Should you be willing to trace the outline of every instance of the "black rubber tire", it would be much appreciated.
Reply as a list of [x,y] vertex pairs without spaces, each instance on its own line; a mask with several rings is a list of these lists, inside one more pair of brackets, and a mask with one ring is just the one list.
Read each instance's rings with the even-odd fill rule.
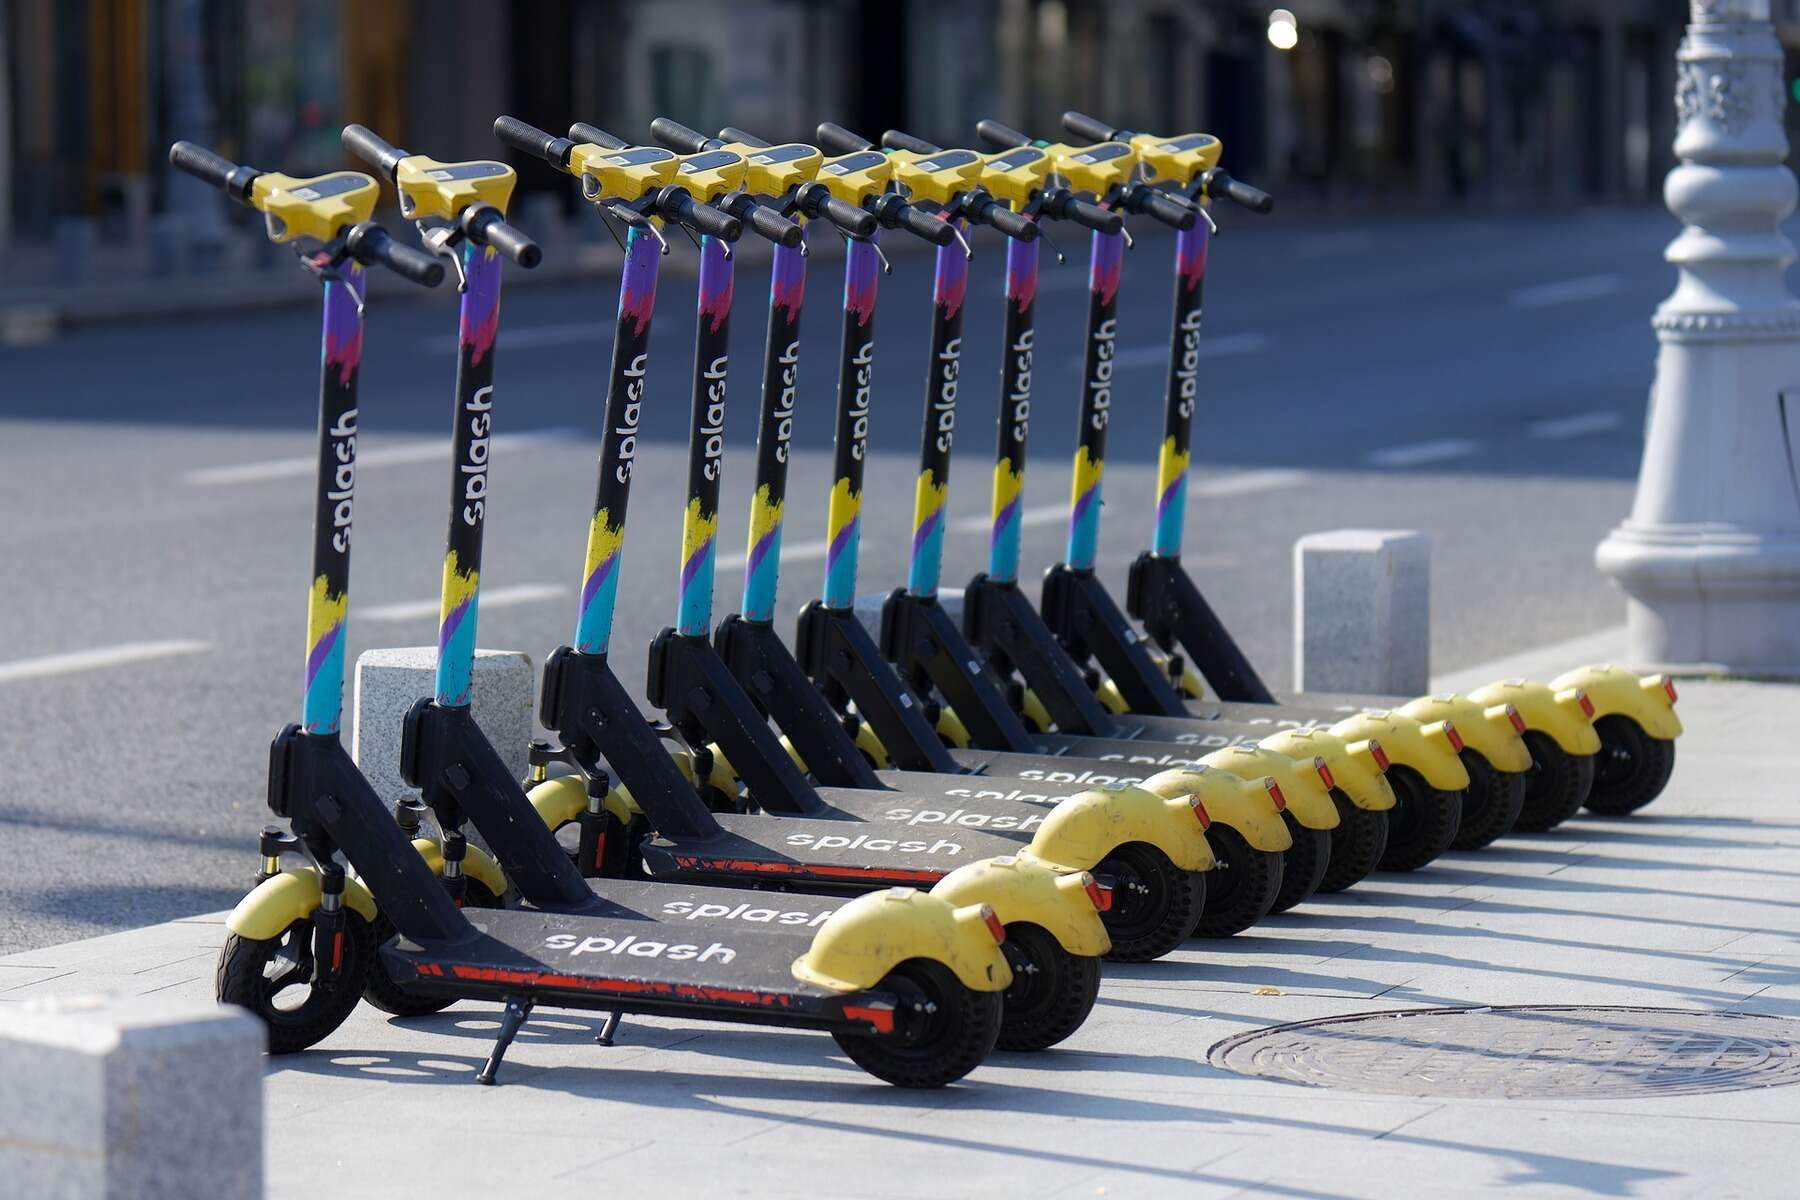
[[1308,899],[1316,892],[1330,862],[1333,831],[1312,829],[1301,825],[1289,811],[1282,814],[1294,843],[1283,855],[1282,881],[1270,912],[1285,912]]
[[1461,793],[1433,789],[1415,769],[1395,764],[1386,774],[1398,802],[1389,812],[1389,836],[1378,867],[1383,871],[1408,872],[1424,867],[1449,849],[1461,823]]
[[[370,970],[375,945],[371,925],[353,911],[348,913],[345,920],[346,942],[344,963],[333,984],[323,989],[308,983],[285,984],[272,990],[270,985],[284,976],[268,977],[267,970],[284,947],[295,950],[294,966],[287,974],[310,973],[310,942],[314,931],[311,917],[298,919],[274,939],[251,939],[232,932],[223,943],[216,976],[216,998],[222,1003],[237,1005],[250,1011],[264,1026],[269,1054],[292,1054],[315,1045],[335,1031],[352,1012],[361,996]],[[276,995],[293,987],[306,987],[307,996],[294,1008],[278,1008],[274,1002]]]
[[1193,936],[1214,938],[1231,936],[1250,928],[1269,914],[1281,889],[1284,867],[1284,853],[1254,850],[1238,831],[1215,821],[1206,832],[1218,863],[1208,884],[1207,902]]
[[[378,953],[373,953],[362,997],[375,1008],[393,1015],[404,1017],[424,1016],[441,1011],[455,1002],[454,998],[428,997],[404,991],[389,977]],[[483,884],[472,878],[465,878],[465,907],[493,909],[502,907],[501,901]],[[371,932],[373,948],[377,950],[397,934],[386,913],[378,913]]]
[[1504,772],[1497,769],[1479,752],[1465,748],[1459,756],[1471,778],[1471,784],[1463,793],[1461,820],[1452,844],[1453,849],[1464,851],[1478,850],[1491,844],[1513,829],[1523,805],[1526,782],[1526,772]]
[[1145,843],[1129,843],[1117,847],[1094,868],[1094,874],[1106,879],[1112,886],[1112,908],[1101,915],[1113,945],[1105,958],[1123,962],[1153,961],[1180,947],[1193,934],[1208,904],[1209,884],[1205,872],[1179,870],[1160,849]]
[[1096,956],[1080,956],[1069,953],[1041,926],[1021,922],[1007,926],[1003,949],[1014,972],[1014,983],[1002,993],[1003,1015],[996,1048],[1009,1051],[1041,1051],[1069,1037],[1081,1026],[1097,1001],[1100,979],[1100,959]]
[[1594,723],[1603,745],[1596,759],[1596,772],[1585,806],[1592,813],[1612,816],[1629,814],[1653,801],[1666,787],[1675,765],[1676,749],[1674,740],[1650,737],[1632,718],[1612,714]]
[[1335,893],[1346,889],[1361,881],[1377,868],[1387,843],[1389,822],[1387,810],[1366,810],[1358,808],[1340,789],[1333,789],[1332,796],[1340,817],[1340,825],[1332,832],[1331,857],[1317,891],[1321,893]]
[[1523,737],[1533,760],[1533,768],[1527,772],[1524,802],[1515,829],[1526,832],[1544,832],[1554,828],[1573,816],[1587,799],[1593,785],[1598,755],[1574,755],[1563,750],[1549,735],[1530,729]]
[[875,989],[896,993],[904,1005],[910,998],[935,1004],[936,1011],[923,1019],[914,1033],[874,1034],[835,1032],[832,1036],[847,1056],[870,1074],[901,1088],[939,1088],[962,1078],[982,1062],[995,1047],[1003,1019],[1001,993],[978,993],[963,985],[945,965],[926,959],[913,959],[896,966]]

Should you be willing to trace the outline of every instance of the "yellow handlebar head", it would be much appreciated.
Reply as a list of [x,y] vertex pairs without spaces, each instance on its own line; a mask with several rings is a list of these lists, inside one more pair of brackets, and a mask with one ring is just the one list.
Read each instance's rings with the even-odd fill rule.
[[491,205],[504,215],[516,182],[516,172],[504,163],[488,160],[444,163],[423,155],[415,155],[400,160],[395,169],[394,181],[399,197],[402,215],[409,219],[440,218],[447,221],[456,221],[466,209],[479,204]]
[[824,159],[816,177],[835,199],[860,207],[865,200],[879,196],[885,192],[893,176],[894,163],[887,154],[874,150],[863,150]]
[[612,200],[635,201],[651,191],[674,181],[681,162],[673,152],[659,147],[632,147],[622,150],[606,148],[592,143],[577,143],[569,152],[567,170],[581,181],[584,195],[591,203]]
[[720,148],[679,157],[677,180],[698,202],[705,203],[744,188],[747,165],[745,156],[735,150]]
[[745,159],[746,170],[742,186],[746,192],[759,197],[782,197],[804,184],[814,179],[825,160],[823,153],[816,147],[801,143],[792,143],[762,148],[732,142],[724,148],[737,153]]
[[1053,165],[1050,155],[1039,147],[1023,146],[984,156],[980,182],[994,197],[1006,203],[1015,211],[1022,210],[1041,189]]
[[1182,185],[1186,185],[1205,172],[1217,166],[1222,152],[1222,145],[1217,137],[1203,133],[1194,133],[1174,137],[1140,134],[1131,137],[1130,145],[1152,179],[1171,179]]
[[893,164],[893,178],[912,203],[928,202],[947,207],[962,193],[977,185],[984,166],[984,156],[972,150],[950,149],[929,154],[907,151],[893,151],[888,155]]
[[250,187],[249,205],[266,216],[268,238],[277,244],[302,239],[328,242],[346,228],[370,220],[380,191],[372,176],[356,172],[340,172],[309,178],[297,178],[274,172],[257,175]]
[[1109,191],[1128,182],[1137,164],[1137,156],[1132,146],[1124,142],[1103,142],[1086,146],[1052,145],[1045,148],[1052,159],[1052,172],[1062,179],[1071,191],[1105,197]]

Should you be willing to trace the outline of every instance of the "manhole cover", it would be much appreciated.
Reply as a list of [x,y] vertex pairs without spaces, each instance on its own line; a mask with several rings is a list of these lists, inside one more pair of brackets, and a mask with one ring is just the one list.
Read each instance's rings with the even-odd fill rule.
[[1229,1038],[1211,1047],[1211,1064],[1236,1073],[1390,1095],[1492,1098],[1571,1096],[1598,1099],[1719,1092],[1800,1082],[1800,1022],[1761,1016],[1647,1008],[1547,1006],[1431,1009],[1343,1016],[1274,1027]]

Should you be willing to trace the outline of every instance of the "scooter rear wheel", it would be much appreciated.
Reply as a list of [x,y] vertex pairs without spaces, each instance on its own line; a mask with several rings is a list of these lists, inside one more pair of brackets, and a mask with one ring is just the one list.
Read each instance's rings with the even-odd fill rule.
[[1602,815],[1623,815],[1633,812],[1654,800],[1667,785],[1675,763],[1676,748],[1673,739],[1653,738],[1629,717],[1614,715],[1602,718],[1594,724],[1602,743],[1598,758],[1596,774],[1586,804],[1587,810]]
[[351,1013],[362,994],[370,969],[374,944],[371,925],[355,912],[346,912],[343,960],[334,978],[322,983],[313,979],[313,920],[309,917],[296,920],[275,938],[255,939],[229,933],[222,948],[216,978],[216,995],[219,1001],[251,1010],[265,1027],[269,1054],[290,1054],[309,1048],[335,1031]]
[[1116,847],[1093,871],[1109,881],[1112,889],[1112,907],[1101,915],[1113,946],[1105,957],[1113,961],[1141,962],[1155,960],[1175,950],[1192,935],[1208,904],[1209,886],[1205,873],[1179,870],[1159,848],[1143,843],[1130,843]]
[[1412,768],[1395,765],[1386,773],[1398,803],[1389,811],[1389,837],[1379,865],[1383,871],[1406,872],[1416,870],[1430,863],[1449,849],[1461,823],[1461,793],[1434,789]]
[[898,1002],[894,1034],[833,1033],[834,1040],[853,1062],[887,1083],[909,1088],[936,1088],[957,1081],[979,1065],[995,1047],[1003,1018],[1001,993],[978,993],[962,984],[945,965],[926,959],[911,959],[890,971],[875,989],[894,994]]
[[1280,890],[1284,873],[1284,855],[1280,852],[1266,852],[1253,849],[1238,831],[1215,821],[1206,832],[1217,862],[1208,885],[1207,903],[1194,934],[1199,937],[1227,937],[1246,930],[1269,914]]
[[1041,926],[1022,922],[1006,926],[1006,940],[1002,948],[1014,972],[1014,982],[1002,993],[1004,1010],[996,1047],[1010,1051],[1036,1051],[1045,1049],[1071,1036],[1087,1018],[1097,998],[1100,980],[1099,957],[1071,955]]
[[1511,831],[1518,819],[1525,797],[1525,773],[1499,771],[1479,752],[1465,748],[1459,756],[1471,778],[1470,786],[1463,793],[1461,819],[1451,848],[1464,851],[1481,849]]
[[1534,764],[1527,774],[1524,804],[1514,828],[1527,832],[1543,832],[1556,827],[1574,815],[1587,800],[1594,785],[1597,755],[1573,755],[1564,750],[1545,734],[1531,729],[1523,735]]
[[1387,845],[1389,823],[1387,810],[1360,810],[1340,789],[1334,789],[1331,794],[1339,812],[1340,824],[1332,833],[1330,862],[1317,890],[1322,893],[1335,893],[1353,886],[1377,868]]
[[[377,953],[372,954],[368,978],[363,991],[363,999],[378,1009],[396,1016],[407,1017],[428,1015],[443,1010],[455,1002],[453,998],[426,997],[403,990],[390,978]],[[465,882],[465,907],[495,909],[502,907],[501,900],[479,881],[469,877]],[[397,934],[386,913],[379,913],[371,928],[372,947],[377,950]]]
[[1308,899],[1318,890],[1330,861],[1334,836],[1331,830],[1312,829],[1301,825],[1289,811],[1282,814],[1294,843],[1284,854],[1282,881],[1271,912],[1285,912]]

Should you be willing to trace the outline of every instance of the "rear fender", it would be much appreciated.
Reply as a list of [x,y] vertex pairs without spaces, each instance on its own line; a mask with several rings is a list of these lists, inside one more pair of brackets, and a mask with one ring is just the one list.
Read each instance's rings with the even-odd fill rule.
[[[235,907],[227,918],[226,927],[234,934],[256,940],[268,940],[276,937],[297,920],[309,917],[321,904],[321,887],[318,873],[310,867],[287,869],[257,885]],[[355,879],[346,878],[343,897],[345,905],[371,924],[377,917],[376,903],[367,888]]]
[[1088,889],[1093,877],[1084,871],[1067,871],[1059,864],[1044,862],[1031,850],[1018,855],[993,858],[968,864],[943,877],[929,894],[961,909],[985,904],[1003,924],[1028,923],[1044,927],[1069,954],[1087,957],[1102,955],[1111,949],[1111,940]]
[[1531,758],[1513,718],[1519,715],[1504,702],[1484,705],[1465,696],[1448,694],[1418,698],[1401,707],[1399,712],[1425,723],[1450,721],[1466,747],[1482,755],[1494,769],[1505,772],[1518,773],[1530,770]]
[[1631,718],[1651,737],[1670,741],[1682,733],[1683,727],[1674,710],[1673,683],[1669,676],[1660,673],[1641,677],[1621,668],[1606,665],[1579,668],[1552,679],[1549,685],[1552,689],[1580,688],[1594,706],[1594,719],[1615,714]]
[[1469,698],[1482,705],[1511,704],[1525,723],[1528,730],[1544,734],[1566,753],[1579,756],[1590,756],[1599,752],[1600,740],[1582,706],[1587,694],[1577,686],[1554,689],[1542,683],[1524,679],[1511,679],[1490,684],[1469,693]]
[[1129,709],[1127,702],[1113,680],[1108,678],[1100,681],[1094,690],[1095,696],[1106,709],[1116,715],[1128,713]]
[[1031,688],[1024,688],[1020,708],[1020,715],[1032,730],[1042,733],[1047,733],[1055,731],[1055,724],[1041,698]]
[[[494,859],[479,847],[471,844],[466,846],[463,868],[465,876],[481,882],[495,898],[506,896],[508,885],[502,870]],[[443,875],[443,859],[441,845],[431,839],[417,838],[411,843],[435,875]]]
[[856,746],[868,759],[877,770],[892,766],[892,760],[885,747],[869,723],[859,720],[853,740]]
[[1012,982],[1012,972],[981,907],[956,908],[944,899],[912,889],[897,888],[861,895],[834,913],[816,933],[810,948],[790,965],[795,979],[841,993],[873,989],[898,965],[913,958],[943,963],[971,990],[990,993],[1004,990]]
[[1319,769],[1323,756],[1296,758],[1261,746],[1239,745],[1212,752],[1200,758],[1202,764],[1218,768],[1246,780],[1273,779],[1278,786],[1284,807],[1303,828],[1321,830],[1335,828],[1339,823],[1339,816]]
[[[740,795],[741,789],[740,778],[722,749],[715,743],[708,743],[706,748],[709,752],[710,766],[706,782],[708,786],[735,800]],[[687,771],[692,775],[692,762],[690,757]]]
[[1166,798],[1201,795],[1211,822],[1235,830],[1254,850],[1281,853],[1293,846],[1292,837],[1263,779],[1247,780],[1214,767],[1200,766],[1169,769],[1152,776],[1136,786]]
[[[587,807],[587,788],[583,777],[576,775],[562,775],[531,787],[527,794],[533,808],[552,832],[575,821]],[[604,807],[622,822],[628,822],[639,811],[628,790],[617,785],[605,796]]]
[[940,710],[935,730],[948,746],[959,749],[968,749],[972,742],[972,738],[966,726],[953,710],[946,706]]
[[790,739],[785,735],[780,735],[779,741],[783,749],[794,764],[802,773],[807,773],[809,769]]
[[1261,740],[1259,746],[1296,759],[1322,759],[1330,775],[1331,785],[1343,791],[1355,807],[1370,811],[1384,811],[1396,805],[1396,798],[1375,755],[1376,745],[1367,739],[1352,742],[1319,728],[1284,730]]
[[1391,711],[1373,711],[1352,715],[1329,727],[1329,732],[1350,740],[1375,739],[1384,757],[1392,764],[1406,766],[1416,771],[1434,790],[1461,791],[1469,786],[1470,778],[1448,737],[1448,724],[1442,721],[1425,724],[1404,714]]
[[1158,848],[1180,871],[1210,870],[1215,859],[1204,835],[1206,818],[1189,796],[1164,797],[1134,786],[1088,790],[1055,804],[1034,834],[1029,851],[1035,858],[1068,870],[1091,870],[1120,846],[1140,841]]

